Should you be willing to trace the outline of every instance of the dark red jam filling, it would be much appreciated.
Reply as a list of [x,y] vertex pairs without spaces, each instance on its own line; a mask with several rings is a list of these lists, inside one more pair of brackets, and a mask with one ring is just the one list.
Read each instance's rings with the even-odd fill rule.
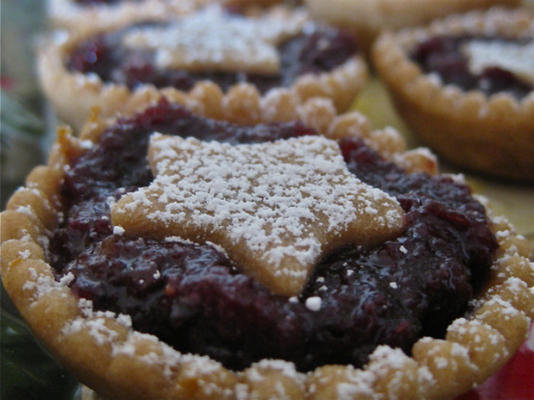
[[171,87],[182,90],[190,90],[198,81],[209,80],[217,83],[225,90],[240,82],[251,82],[263,93],[274,87],[288,87],[300,76],[307,73],[317,73],[329,71],[344,63],[357,52],[356,44],[351,36],[336,29],[325,27],[316,27],[286,41],[279,46],[281,69],[279,74],[269,76],[242,72],[218,72],[214,71],[192,72],[186,70],[162,69],[155,66],[153,51],[127,48],[121,44],[122,38],[129,28],[106,34],[99,35],[82,42],[73,50],[67,62],[69,70],[87,73],[96,73],[104,82],[114,82],[134,89],[143,84],[152,84],[158,88]]
[[411,58],[420,65],[425,73],[437,73],[445,84],[455,85],[467,91],[472,90],[480,90],[488,96],[503,92],[511,95],[518,99],[525,97],[534,90],[530,84],[521,80],[512,73],[498,67],[487,68],[479,74],[470,73],[468,57],[461,51],[462,46],[472,40],[498,42],[515,42],[519,43],[523,41],[491,37],[458,36],[460,37],[438,36],[426,40],[418,45],[411,54]]
[[[297,302],[275,295],[252,278],[240,272],[240,268],[213,246],[121,236],[113,233],[109,218],[109,201],[150,182],[152,178],[145,156],[150,133],[156,132],[236,143],[260,142],[315,133],[298,122],[268,125],[240,126],[195,116],[181,107],[163,102],[134,117],[121,120],[103,134],[96,146],[72,161],[63,183],[64,221],[50,239],[48,258],[59,277],[71,272],[75,277],[70,286],[76,295],[92,300],[95,308],[130,315],[135,329],[153,334],[180,351],[207,355],[238,371],[263,358],[279,358],[295,362],[299,370],[306,371],[325,364],[363,365],[377,344],[389,344],[409,352],[412,345],[422,335],[442,336],[451,320],[466,312],[469,301],[487,274],[497,245],[488,225],[483,206],[471,197],[469,188],[446,177],[431,177],[425,174],[407,174],[393,164],[384,160],[357,138],[345,139],[340,145],[349,169],[361,179],[396,196],[406,212],[406,228],[400,236],[374,248],[346,247],[326,256],[316,269]],[[305,307],[305,298],[318,295],[323,302],[319,311],[312,311]]]

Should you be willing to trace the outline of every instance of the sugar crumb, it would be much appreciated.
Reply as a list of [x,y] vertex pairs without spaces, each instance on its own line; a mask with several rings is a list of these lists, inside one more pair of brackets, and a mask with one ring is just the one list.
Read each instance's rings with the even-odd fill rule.
[[313,296],[306,299],[305,304],[308,309],[315,312],[320,310],[322,304],[322,300],[319,296]]

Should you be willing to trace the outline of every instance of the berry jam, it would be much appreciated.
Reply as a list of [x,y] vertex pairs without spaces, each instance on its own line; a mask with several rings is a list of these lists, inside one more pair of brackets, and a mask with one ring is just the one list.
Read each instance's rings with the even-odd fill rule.
[[[69,70],[85,73],[96,73],[104,82],[113,82],[134,89],[143,84],[151,84],[159,88],[170,87],[185,91],[190,90],[198,81],[207,80],[215,82],[225,90],[240,82],[251,82],[263,93],[274,87],[288,87],[300,76],[307,73],[319,73],[331,70],[345,62],[357,52],[356,44],[351,36],[336,29],[325,27],[316,27],[286,41],[278,47],[281,67],[279,75],[264,75],[241,72],[218,72],[214,71],[196,72],[174,69],[160,69],[155,64],[155,56],[153,51],[128,48],[121,44],[124,34],[134,27],[130,27],[112,33],[95,36],[83,41],[73,50],[67,62]],[[147,23],[133,26],[138,27]]]
[[[255,126],[240,126],[195,116],[181,107],[163,101],[137,116],[121,120],[102,134],[99,142],[80,156],[71,160],[62,188],[65,220],[51,238],[47,256],[58,277],[72,272],[71,290],[78,296],[92,300],[95,308],[130,315],[136,330],[153,334],[180,351],[208,355],[232,369],[240,370],[263,358],[279,358],[295,362],[298,370],[307,371],[324,364],[342,364],[363,365],[377,344],[388,344],[409,352],[412,345],[422,335],[443,336],[447,324],[467,310],[468,303],[488,272],[497,244],[489,228],[483,206],[471,197],[469,188],[446,177],[431,177],[425,174],[407,174],[393,164],[382,159],[357,138],[343,140],[340,144],[348,168],[362,180],[396,196],[406,213],[406,227],[401,235],[374,248],[348,246],[325,256],[297,300],[277,295],[240,271],[240,267],[214,247],[187,242],[158,240],[113,234],[109,216],[109,202],[152,181],[146,157],[149,135],[154,132],[235,143],[256,143],[315,133],[298,122]],[[305,300],[312,296],[321,297],[321,308],[317,311],[308,310]]]
[[[429,39],[419,44],[412,53],[411,58],[420,65],[425,73],[437,73],[445,84],[455,85],[466,91],[473,90],[478,90],[489,96],[503,92],[511,95],[518,99],[525,97],[534,90],[531,85],[519,79],[512,73],[498,67],[485,68],[480,74],[474,74],[470,72],[468,59],[461,49],[464,45],[472,40],[498,42],[511,42],[504,39],[487,37],[462,36],[458,37],[438,36]],[[512,41],[520,43],[522,41]]]

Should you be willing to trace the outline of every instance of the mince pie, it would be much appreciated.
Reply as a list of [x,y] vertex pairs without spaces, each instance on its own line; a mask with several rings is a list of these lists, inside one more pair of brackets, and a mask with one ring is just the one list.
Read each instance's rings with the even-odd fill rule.
[[[160,97],[162,93],[168,97],[190,97],[191,104],[197,102],[196,96],[206,97],[197,86],[202,82],[212,82],[216,87],[210,92],[211,102],[219,102],[221,117],[237,122],[255,122],[279,114],[272,111],[272,104],[290,104],[288,113],[292,113],[297,105],[312,97],[331,98],[339,111],[347,109],[366,78],[367,69],[352,37],[342,31],[312,22],[304,10],[279,6],[260,11],[256,9],[241,13],[231,12],[217,5],[211,5],[171,21],[134,23],[126,27],[73,34],[56,38],[40,53],[39,72],[44,91],[55,106],[60,117],[78,129],[89,117],[91,108],[97,106],[109,116],[117,112],[124,113],[137,109],[139,103]],[[252,112],[241,112],[242,107]]]
[[318,0],[306,0],[313,16],[332,24],[354,32],[357,38],[364,49],[369,49],[373,43],[374,39],[384,30],[394,30],[426,23],[434,19],[457,13],[478,9],[485,9],[496,5],[513,6],[520,4],[520,0],[415,0],[332,0],[328,1]]
[[94,116],[77,139],[61,128],[47,166],[37,167],[10,200],[2,218],[2,278],[7,291],[40,340],[86,384],[112,399],[182,398],[193,399],[338,399],[449,398],[486,379],[513,354],[526,337],[534,301],[534,271],[525,242],[503,218],[491,218],[461,180],[435,173],[436,161],[427,150],[405,151],[399,135],[395,130],[371,131],[364,117],[355,113],[336,116],[334,105],[325,99],[312,99],[298,107],[295,120],[244,125],[213,119],[162,98],[133,115],[106,122]]
[[470,13],[438,21],[425,28],[418,28],[393,34],[384,34],[376,43],[373,56],[378,71],[390,90],[396,106],[402,116],[414,131],[432,148],[449,160],[460,166],[498,177],[534,182],[534,14],[525,10],[510,10],[494,9],[483,13]]

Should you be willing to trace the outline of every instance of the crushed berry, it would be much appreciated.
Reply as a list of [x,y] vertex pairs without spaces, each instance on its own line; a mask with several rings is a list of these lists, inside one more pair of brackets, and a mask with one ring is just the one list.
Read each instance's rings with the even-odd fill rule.
[[128,48],[122,45],[122,37],[130,30],[136,27],[158,24],[154,22],[138,24],[112,33],[98,35],[81,42],[72,52],[67,62],[68,68],[74,71],[97,74],[103,81],[121,84],[133,89],[143,84],[152,84],[159,88],[164,87],[172,87],[182,90],[190,90],[198,81],[209,80],[217,83],[225,90],[240,82],[251,82],[263,93],[274,87],[289,86],[300,76],[307,73],[318,73],[331,70],[345,62],[358,51],[355,42],[349,34],[329,27],[317,27],[287,40],[279,46],[281,69],[280,73],[275,75],[264,75],[241,72],[219,72],[215,71],[195,72],[184,70],[158,68],[155,64],[154,51]]
[[[122,119],[103,134],[95,146],[71,161],[63,185],[64,221],[51,238],[47,254],[58,278],[70,272],[75,276],[70,287],[76,295],[92,300],[95,308],[130,315],[135,329],[156,335],[179,351],[208,355],[232,369],[240,370],[263,358],[279,358],[295,362],[298,370],[307,371],[324,364],[342,364],[363,365],[377,344],[389,344],[409,352],[412,345],[422,335],[443,336],[447,324],[467,310],[468,303],[488,273],[496,243],[488,224],[483,206],[471,197],[470,189],[445,177],[431,177],[425,174],[407,174],[393,164],[384,160],[357,138],[346,139],[340,143],[348,168],[361,179],[396,196],[406,213],[406,227],[401,235],[374,248],[348,246],[330,253],[320,262],[296,303],[274,293],[241,271],[239,266],[211,245],[130,237],[113,233],[109,218],[109,202],[139,187],[148,185],[152,179],[146,156],[149,135],[154,132],[236,143],[255,143],[315,133],[298,122],[266,125],[242,126],[195,116],[181,107],[163,101],[134,117]],[[321,297],[321,308],[315,311],[306,308],[306,298]]]
[[[463,36],[454,37],[446,36],[437,36],[426,40],[416,46],[411,55],[412,59],[420,65],[425,73],[437,73],[445,84],[455,85],[467,91],[472,90],[479,90],[489,96],[503,92],[508,93],[518,99],[525,97],[534,89],[531,85],[521,80],[512,73],[498,67],[490,67],[485,69],[479,74],[470,73],[468,57],[460,50],[466,43],[473,40],[499,42],[511,42],[503,38]],[[513,42],[521,43],[520,39]]]

